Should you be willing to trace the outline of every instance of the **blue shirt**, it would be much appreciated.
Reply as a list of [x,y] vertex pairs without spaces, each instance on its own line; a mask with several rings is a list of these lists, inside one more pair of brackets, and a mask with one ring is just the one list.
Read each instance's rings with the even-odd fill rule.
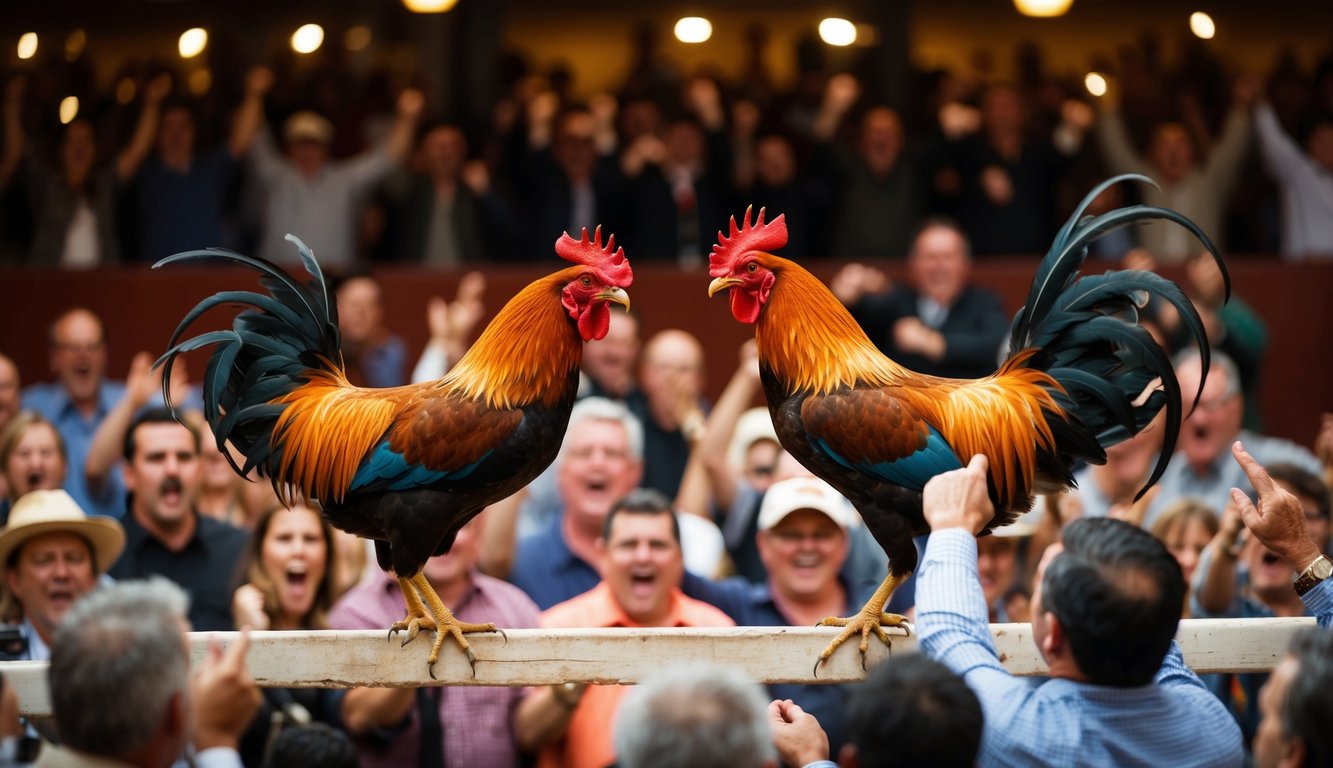
[[35,411],[53,424],[65,442],[67,466],[64,488],[87,515],[104,515],[119,519],[125,515],[125,487],[119,470],[111,470],[103,487],[96,495],[88,488],[84,468],[95,432],[107,414],[125,394],[124,383],[104,380],[98,389],[95,409],[91,417],[85,418],[69,397],[61,382],[38,383],[25,388],[22,398],[22,408]]
[[962,676],[981,702],[986,724],[978,762],[981,766],[1082,765],[1106,766],[1119,765],[1206,766],[1240,765],[1243,758],[1239,728],[1221,704],[1185,664],[1174,641],[1151,685],[1131,688],[1100,686],[1057,678],[1017,678],[1005,671],[998,658],[987,622],[987,611],[978,575],[975,539],[964,530],[950,529],[931,534],[924,559],[917,572],[917,631],[921,650]]
[[182,251],[232,244],[224,240],[224,216],[228,184],[238,164],[226,146],[219,146],[195,156],[184,172],[166,166],[155,153],[146,160],[138,175],[138,201],[140,209],[142,239],[141,258],[150,263]]
[[[829,755],[837,755],[848,738],[846,726],[846,706],[853,687],[846,684],[774,684],[766,686],[770,698],[782,700],[790,699],[807,712],[815,716],[829,739]],[[736,610],[736,614],[728,613],[738,626],[793,626],[794,622],[782,613],[774,599],[769,584],[751,584],[745,577],[737,576],[712,584],[711,591],[717,599]],[[877,584],[857,591],[844,575],[838,578],[847,597],[847,603],[843,608],[842,615],[847,615],[859,609],[871,596]]]

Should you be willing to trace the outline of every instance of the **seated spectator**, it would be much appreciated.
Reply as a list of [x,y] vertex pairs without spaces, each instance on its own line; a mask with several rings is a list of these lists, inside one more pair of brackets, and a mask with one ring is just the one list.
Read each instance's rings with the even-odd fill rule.
[[835,753],[824,747],[822,754],[809,738],[799,741],[790,739],[786,719],[773,723],[780,755],[787,765],[815,768],[832,767],[826,756],[836,753],[841,768],[868,766],[930,766],[934,768],[970,768],[976,765],[983,733],[983,717],[979,700],[962,679],[945,666],[916,652],[877,665],[853,690],[849,703],[849,742]]
[[644,432],[643,486],[661,491],[671,498],[676,496],[694,443],[702,434],[706,404],[702,398],[705,376],[703,347],[692,334],[675,328],[656,333],[644,347],[641,363],[639,393],[626,399],[630,410],[639,420]]
[[246,631],[224,651],[216,643],[190,680],[186,593],[161,578],[142,583],[116,584],[82,599],[62,620],[54,639],[48,677],[53,716],[62,744],[45,746],[37,765],[47,768],[67,766],[120,765],[167,768],[191,752],[194,764],[222,768],[242,765],[236,751],[238,739],[259,705],[260,695],[245,662],[250,637]]
[[[518,761],[512,717],[524,690],[518,688],[450,686],[425,688],[360,688],[347,691],[342,710],[343,721],[366,768],[429,765],[517,766]],[[422,571],[435,591],[460,621],[470,623],[492,622],[503,628],[537,627],[539,613],[531,600],[511,585],[476,571],[486,517],[482,514],[460,529],[449,553],[429,559]],[[380,571],[355,587],[336,604],[328,623],[336,629],[382,629],[403,617],[404,599],[397,580],[392,573]]]
[[[1237,546],[1242,521],[1239,505],[1233,500],[1225,515],[1221,529],[1209,545],[1198,566],[1195,578],[1196,599],[1191,607],[1195,616],[1207,618],[1300,617],[1311,612],[1295,584],[1303,566],[1289,564],[1280,553],[1269,548],[1256,536]],[[1330,495],[1318,477],[1289,465],[1275,464],[1268,467],[1263,481],[1294,499],[1301,512],[1302,543],[1315,541],[1314,530],[1326,529]],[[1259,691],[1269,676],[1265,673],[1222,673],[1214,676],[1212,686],[1219,699],[1229,707],[1239,723],[1248,745],[1259,725]],[[1242,470],[1249,470],[1232,447]],[[1304,558],[1312,563],[1318,559],[1313,555]],[[1243,577],[1239,566],[1244,563]]]
[[932,219],[923,224],[914,239],[908,261],[909,282],[890,286],[883,274],[859,264],[845,266],[831,281],[831,291],[843,302],[876,346],[899,364],[919,373],[972,379],[995,371],[999,352],[1009,324],[997,295],[970,282],[971,258],[968,240],[956,224],[944,219]]
[[[544,530],[517,540],[512,558],[501,558],[513,564],[507,578],[531,597],[542,610],[594,588],[602,579],[596,564],[602,560],[598,543],[603,534],[609,508],[638,486],[643,470],[642,427],[624,405],[600,398],[585,398],[574,405],[559,455],[553,465],[561,510]],[[716,526],[696,515],[677,514],[685,543],[686,571],[683,588],[686,595],[709,603],[719,599],[704,576],[711,575],[723,551],[721,535]]]
[[1039,567],[1032,601],[1033,639],[1050,669],[1050,679],[1037,684],[1013,677],[1002,665],[993,644],[976,569],[974,538],[995,513],[987,492],[987,460],[976,455],[966,468],[938,475],[926,485],[923,496],[924,515],[932,530],[917,576],[916,606],[919,647],[960,675],[981,701],[986,727],[979,761],[988,765],[1140,764],[1239,765],[1243,756],[1239,730],[1220,703],[1184,663],[1174,640],[1186,587],[1178,565],[1162,544],[1144,530],[1118,520],[1104,518],[1076,520],[1062,530],[1062,544],[1049,548]]
[[[20,409],[21,395],[21,378],[19,370],[11,358],[0,351],[0,432],[2,432],[10,420],[17,415]],[[0,496],[4,496],[4,490],[0,487]]]
[[1158,491],[1152,489],[1136,502],[1136,497],[1143,488],[1154,466],[1161,448],[1165,415],[1161,416],[1134,436],[1107,449],[1105,464],[1089,464],[1075,472],[1076,489],[1082,517],[1106,517],[1140,503],[1146,506]]
[[66,446],[68,465],[75,470],[68,475],[66,488],[79,506],[90,513],[118,517],[123,514],[124,488],[115,472],[106,485],[95,492],[88,487],[83,469],[99,426],[125,394],[125,384],[106,379],[107,353],[103,323],[97,315],[86,309],[77,307],[62,312],[50,326],[50,364],[57,380],[29,385],[23,392],[23,408],[36,411],[56,426]]
[[124,436],[123,450],[125,483],[129,493],[126,513],[122,518],[126,534],[126,550],[110,570],[110,576],[122,580],[161,575],[190,591],[189,621],[199,631],[229,630],[234,627],[231,614],[233,577],[247,540],[246,533],[201,514],[193,507],[198,485],[200,440],[197,431],[179,422],[166,408],[149,408],[135,417]]
[[1009,616],[1006,602],[1014,588],[1029,589],[1030,585],[1024,575],[1027,570],[1023,564],[1029,554],[1025,546],[1036,531],[1036,526],[1025,519],[1020,519],[1011,524],[995,529],[992,534],[977,540],[977,565],[982,591],[988,607],[988,623],[1008,623],[1022,620]]
[[605,337],[585,343],[580,370],[579,397],[594,396],[623,401],[627,400],[638,392],[636,369],[640,349],[639,322],[637,316],[615,306],[610,310],[615,314]]
[[705,662],[665,669],[642,682],[625,695],[615,715],[612,738],[618,768],[766,768],[773,765],[776,755],[760,687],[733,668]]
[[[595,545],[604,577],[590,590],[550,608],[541,617],[542,627],[683,627],[732,626],[735,622],[715,607],[687,597],[680,589],[684,566],[679,524],[668,500],[659,493],[642,489],[617,502],[606,514],[602,533]],[[571,684],[535,688],[525,697],[515,715],[515,735],[521,750],[538,753],[538,767],[602,768],[615,758],[608,726],[627,690],[624,686],[589,686]]]
[[[1169,505],[1156,520],[1151,529],[1152,535],[1162,541],[1181,567],[1186,583],[1192,585],[1192,579],[1204,550],[1218,533],[1219,529],[1218,517],[1212,508],[1196,499],[1186,498]],[[1190,617],[1190,594],[1186,595],[1183,617]]]
[[64,490],[35,490],[23,496],[14,507],[8,523],[0,532],[0,563],[4,564],[6,592],[4,596],[3,618],[6,623],[17,624],[24,641],[22,649],[16,654],[0,654],[6,660],[46,660],[50,658],[50,647],[60,621],[74,603],[97,587],[99,578],[114,563],[124,547],[125,537],[121,525],[113,519],[102,517],[87,517]]
[[289,766],[318,766],[322,768],[359,768],[360,764],[356,751],[345,733],[322,723],[311,723],[291,728],[284,729],[273,742],[268,758],[263,764],[263,768],[285,768]]
[[6,521],[15,502],[30,491],[59,489],[64,486],[67,474],[66,450],[64,442],[54,425],[33,411],[23,411],[18,413],[0,433],[0,472],[5,477],[6,496],[0,500],[0,523]]
[[340,280],[335,288],[344,365],[348,379],[353,385],[377,388],[395,387],[407,383],[407,353],[405,341],[383,325],[382,290],[377,280],[368,272],[355,272]]
[[[244,581],[235,591],[231,605],[235,626],[247,626],[256,630],[319,630],[328,628],[327,613],[333,605],[337,563],[333,556],[333,530],[316,509],[306,506],[285,507],[273,506],[259,516],[246,551]],[[292,728],[315,721],[342,728],[340,713],[344,691],[324,688],[264,688],[261,707],[240,741],[239,751],[246,765],[256,765],[271,755],[273,740]]]
[[1229,357],[1217,351],[1212,351],[1205,387],[1199,397],[1197,407],[1189,410],[1203,375],[1200,356],[1195,349],[1177,355],[1175,369],[1188,415],[1182,423],[1175,456],[1165,470],[1158,484],[1155,498],[1149,505],[1141,525],[1150,528],[1165,505],[1184,497],[1198,498],[1209,504],[1223,505],[1230,487],[1249,488],[1245,475],[1228,454],[1229,447],[1237,440],[1242,441],[1261,464],[1290,463],[1313,474],[1323,472],[1320,463],[1308,450],[1287,440],[1261,435],[1242,429],[1243,397],[1236,367]]
[[1257,768],[1305,768],[1333,765],[1333,733],[1327,726],[1333,719],[1333,709],[1328,692],[1333,684],[1333,632],[1307,628],[1293,637],[1286,655],[1274,670],[1260,695],[1261,720],[1254,741],[1254,762]]

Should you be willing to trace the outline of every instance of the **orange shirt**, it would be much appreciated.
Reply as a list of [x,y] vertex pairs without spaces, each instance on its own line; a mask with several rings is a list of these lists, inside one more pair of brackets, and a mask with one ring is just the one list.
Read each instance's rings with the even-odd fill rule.
[[[542,747],[538,757],[538,768],[604,768],[615,761],[611,735],[615,716],[627,687],[619,685],[588,687],[572,715],[564,738]],[[541,614],[540,623],[545,628],[643,627],[625,615],[606,583],[602,582],[591,590],[550,608]],[[654,626],[671,627],[695,627],[734,626],[734,622],[718,608],[685,596],[678,588],[672,594],[669,612],[665,620]]]

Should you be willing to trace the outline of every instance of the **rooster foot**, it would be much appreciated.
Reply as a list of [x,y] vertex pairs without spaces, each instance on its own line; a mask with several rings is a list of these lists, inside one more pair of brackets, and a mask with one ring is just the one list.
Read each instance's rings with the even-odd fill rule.
[[445,608],[445,614],[441,621],[444,631],[437,631],[436,637],[427,659],[430,678],[436,679],[433,670],[446,636],[452,636],[466,655],[474,677],[476,658],[470,644],[465,637],[465,633],[486,632],[499,631],[494,623],[477,624],[460,622]]
[[887,647],[892,645],[889,636],[884,630],[884,626],[901,627],[911,630],[905,616],[878,611],[874,612],[864,610],[852,617],[829,617],[819,622],[817,626],[841,626],[845,628],[820,655],[815,664],[813,673],[817,676],[819,666],[828,660],[838,647],[855,635],[860,634],[859,648],[863,671],[865,667],[865,659],[869,646],[870,634],[875,634]]
[[389,635],[391,639],[397,632],[406,631],[406,635],[400,644],[401,648],[416,639],[422,630],[436,632],[436,623],[434,619],[428,616],[414,616],[410,615],[392,625],[389,629]]

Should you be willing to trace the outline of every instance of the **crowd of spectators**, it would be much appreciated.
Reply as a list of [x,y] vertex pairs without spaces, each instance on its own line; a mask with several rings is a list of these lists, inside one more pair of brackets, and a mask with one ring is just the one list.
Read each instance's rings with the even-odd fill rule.
[[[668,751],[690,756],[688,765],[884,765],[894,754],[914,764],[1198,763],[1327,764],[1333,580],[1316,578],[1330,550],[1333,416],[1310,426],[1310,448],[1255,432],[1246,407],[1262,362],[1263,322],[1241,304],[1222,307],[1212,263],[1161,232],[1099,241],[1098,257],[1141,265],[1184,263],[1187,286],[1219,347],[1166,474],[1146,496],[1137,495],[1160,452],[1160,423],[1111,451],[1106,465],[1079,470],[1079,490],[1043,498],[1027,518],[978,543],[973,538],[992,514],[976,462],[927,486],[926,515],[932,526],[918,579],[899,589],[890,608],[917,620],[923,657],[894,658],[862,685],[752,685],[725,672],[671,674],[637,692],[609,685],[257,691],[244,666],[248,635],[210,656],[187,687],[180,630],[385,628],[403,613],[398,581],[376,568],[363,542],[327,526],[315,504],[283,507],[266,483],[239,478],[199,417],[197,392],[182,367],[167,384],[185,420],[161,407],[162,374],[141,354],[123,383],[108,378],[103,318],[72,306],[49,327],[52,382],[0,355],[0,549],[9,658],[50,660],[55,722],[0,723],[25,761],[43,740],[41,765],[169,765],[188,751],[198,765],[278,765],[315,756],[328,765],[662,765]],[[1333,63],[1305,74],[1284,58],[1264,89],[1255,77],[1228,78],[1198,50],[1168,73],[1145,47],[1122,53],[1114,98],[1094,106],[1033,65],[1013,84],[923,75],[922,108],[905,114],[872,103],[851,74],[822,78],[818,88],[785,95],[702,77],[577,101],[538,76],[516,77],[486,130],[436,123],[418,90],[357,100],[357,88],[318,89],[318,104],[262,66],[234,79],[234,104],[183,100],[171,73],[144,68],[140,95],[52,131],[45,118],[55,72],[12,75],[6,88],[0,252],[12,263],[68,268],[153,260],[179,249],[222,243],[292,262],[283,233],[294,230],[341,273],[336,293],[350,379],[383,387],[441,376],[475,334],[486,278],[469,274],[455,299],[429,306],[430,343],[411,372],[404,342],[384,325],[375,261],[474,267],[544,253],[554,232],[606,223],[635,258],[699,264],[728,213],[751,202],[788,214],[794,258],[846,258],[830,286],[883,351],[925,373],[976,377],[994,368],[1005,323],[998,299],[968,281],[974,259],[1042,250],[1069,204],[1106,171],[1144,170],[1162,185],[1144,198],[1182,210],[1237,246],[1299,259],[1333,256],[1332,124]],[[765,411],[751,409],[761,386],[752,344],[715,404],[703,397],[703,342],[677,329],[641,341],[635,316],[616,312],[607,338],[587,344],[580,393],[559,458],[533,485],[476,518],[423,574],[461,620],[510,627],[796,626],[853,612],[884,573],[885,561],[852,506],[783,452]],[[1180,617],[1297,616],[1315,614],[1324,630],[1300,637],[1273,674],[1195,676],[1172,641]],[[985,624],[1028,621],[1052,677],[1035,686],[1005,673]],[[1198,354],[1175,357],[1183,392],[1194,393],[1204,372]],[[1144,321],[1171,347],[1177,318],[1149,310]],[[1276,185],[1238,184],[1250,162],[1270,167]],[[872,260],[903,258],[907,282],[893,285]],[[132,138],[116,141],[125,116],[136,116]],[[102,166],[94,145],[121,149]]]
[[[111,263],[150,263],[177,251],[220,244],[292,264],[296,254],[282,239],[289,231],[307,241],[328,267],[398,261],[442,268],[543,258],[553,233],[604,224],[636,258],[698,263],[729,216],[752,204],[787,214],[791,240],[785,253],[796,258],[901,259],[917,224],[931,215],[956,218],[978,255],[1040,253],[1075,202],[1109,173],[1137,171],[1155,178],[1159,187],[1110,192],[1100,206],[1123,202],[1126,194],[1191,215],[1228,251],[1271,253],[1290,260],[1333,257],[1329,177],[1333,157],[1333,56],[1308,66],[1284,52],[1265,76],[1232,71],[1208,47],[1189,43],[1169,65],[1152,37],[1092,65],[1109,76],[1106,95],[1092,98],[1077,79],[1046,70],[1037,46],[1021,47],[1008,81],[987,70],[913,72],[905,103],[885,107],[853,72],[827,72],[818,56],[800,56],[802,72],[790,92],[773,87],[762,70],[745,82],[665,67],[650,78],[632,72],[613,93],[585,93],[563,67],[540,73],[517,54],[506,57],[500,98],[485,124],[451,124],[440,119],[450,105],[428,103],[413,86],[392,94],[385,71],[358,75],[333,63],[310,71],[216,68],[209,92],[194,96],[174,64],[129,61],[97,92],[86,59],[11,71],[4,76],[3,152],[0,156],[0,256],[6,264],[82,267]],[[1163,227],[1117,234],[1098,245],[1099,255],[1116,260],[1137,246],[1162,263],[1183,263],[1195,248],[1182,231]],[[82,95],[80,114],[63,126],[56,104],[68,92]]]

